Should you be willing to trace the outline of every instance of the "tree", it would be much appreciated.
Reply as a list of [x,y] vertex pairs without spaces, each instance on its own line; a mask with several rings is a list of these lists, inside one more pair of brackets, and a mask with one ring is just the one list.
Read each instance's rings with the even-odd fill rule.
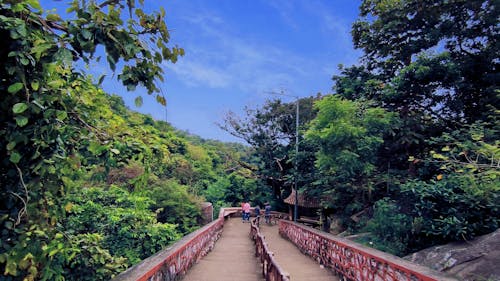
[[[245,108],[246,114],[242,119],[231,112],[227,115],[221,128],[244,140],[254,148],[257,159],[253,169],[264,183],[272,188],[272,197],[281,198],[290,193],[294,177],[294,168],[296,125],[296,103],[283,103],[279,100],[266,101],[262,108],[256,109]],[[299,132],[299,142],[301,147],[299,151],[299,170],[301,174],[299,181],[301,186],[312,181],[314,156],[314,148],[307,144]],[[312,103],[320,97],[318,96],[299,99],[300,115],[299,130],[315,117],[316,112]]]
[[[442,54],[436,56],[432,65],[423,61],[416,70],[417,77],[428,72],[438,76],[430,81],[420,81],[419,85],[426,85],[434,88],[433,94],[445,107],[449,107],[459,117],[470,123],[485,117],[487,112],[492,112],[490,106],[498,107],[498,98],[494,89],[498,87],[498,65],[499,33],[498,16],[500,7],[494,1],[484,0],[465,1],[465,0],[443,2],[429,1],[369,1],[361,3],[361,17],[353,26],[353,39],[356,47],[363,49],[365,62],[369,71],[380,73],[381,80],[385,83],[416,61],[417,56],[434,51]],[[410,91],[414,95],[421,95],[419,91]],[[449,101],[442,99],[442,95],[448,97]],[[439,84],[439,90],[434,87]],[[406,95],[410,101],[411,96]]]
[[[137,86],[144,86],[150,94],[160,92],[155,81],[163,79],[161,65],[163,61],[175,62],[183,50],[176,47],[168,47],[169,35],[164,20],[165,11],[149,14],[140,9],[141,1],[72,1],[65,19],[50,11],[44,13],[38,0],[21,1],[0,1],[0,33],[5,39],[0,44],[1,77],[0,90],[4,93],[0,106],[3,113],[0,117],[0,180],[2,184],[0,209],[2,229],[0,247],[0,262],[3,267],[3,274],[27,280],[62,280],[63,266],[71,262],[71,252],[56,251],[51,247],[71,249],[75,242],[63,235],[57,226],[66,211],[63,197],[70,189],[72,180],[80,166],[81,154],[92,154],[112,160],[121,152],[107,138],[107,134],[93,125],[101,118],[89,114],[88,108],[97,108],[93,98],[102,98],[103,93],[96,84],[102,82],[102,77],[97,81],[81,72],[77,66],[99,60],[101,47],[110,68],[118,73],[117,78],[131,91]],[[78,245],[97,243],[98,237],[86,236],[84,242],[78,241]],[[156,94],[157,101],[164,104],[166,99],[160,94]],[[104,275],[115,274],[116,268]]]
[[426,153],[423,143],[433,137],[437,137],[443,132],[450,132],[461,127],[464,123],[471,124],[477,121],[485,121],[498,110],[499,98],[498,94],[499,68],[498,50],[499,50],[498,6],[495,1],[483,0],[431,1],[365,0],[360,7],[360,18],[353,24],[352,33],[355,47],[363,50],[363,65],[346,68],[341,68],[341,75],[334,76],[336,92],[348,98],[353,99],[361,97],[375,100],[377,105],[399,114],[401,120],[400,127],[394,136],[386,136],[385,161],[400,169],[409,168],[411,173],[415,174],[412,162],[405,162],[410,155],[422,156]]
[[369,102],[347,100],[335,95],[329,95],[316,102],[315,107],[318,111],[316,118],[311,121],[310,126],[305,135],[308,140],[316,144],[319,149],[316,154],[316,165],[319,172],[317,186],[310,188],[309,192],[319,195],[327,195],[330,199],[326,204],[348,214],[351,210],[348,205],[354,204],[362,207],[371,201],[371,193],[376,186],[380,187],[380,182],[377,183],[377,156],[378,148],[383,142],[382,135],[390,129],[390,125],[395,116],[380,108],[371,106]]

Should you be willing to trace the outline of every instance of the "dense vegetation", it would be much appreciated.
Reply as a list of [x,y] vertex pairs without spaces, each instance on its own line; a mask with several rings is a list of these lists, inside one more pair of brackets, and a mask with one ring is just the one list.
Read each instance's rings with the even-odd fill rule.
[[9,40],[0,41],[0,88],[2,92],[0,124],[0,269],[3,280],[105,280],[199,227],[201,201],[214,202],[216,209],[224,205],[238,205],[243,199],[258,204],[271,199],[277,209],[291,190],[297,173],[299,188],[308,195],[318,197],[331,217],[338,219],[344,231],[372,233],[366,239],[380,248],[400,255],[438,243],[471,238],[498,229],[500,221],[499,73],[499,8],[495,1],[477,0],[459,1],[363,0],[359,20],[354,23],[352,33],[355,46],[364,52],[362,64],[347,67],[340,66],[339,74],[334,77],[333,94],[300,99],[299,154],[295,154],[295,104],[274,100],[257,109],[247,109],[245,117],[228,115],[222,127],[248,142],[253,148],[204,140],[176,130],[167,123],[128,110],[119,96],[107,94],[99,87],[105,77],[92,77],[85,70],[103,58],[118,80],[130,91],[142,86],[162,104],[166,102],[156,83],[163,80],[161,64],[176,61],[185,51],[170,44],[163,11],[150,13],[141,9],[142,1],[72,1],[63,18],[53,11],[43,11],[37,0],[14,1],[0,0],[0,34]]
[[[241,145],[207,141],[176,130],[167,123],[128,110],[120,97],[103,92],[99,85],[105,77],[96,78],[86,74],[85,69],[103,57],[122,83],[130,90],[142,86],[162,104],[165,100],[155,83],[163,79],[160,64],[166,61],[175,62],[184,51],[180,48],[167,46],[169,36],[164,20],[164,11],[148,14],[140,9],[141,1],[72,1],[63,19],[52,11],[43,11],[37,0],[23,1],[0,1],[0,34],[9,40],[0,41],[0,89],[3,94],[0,105],[0,183],[0,268],[2,280],[107,280],[131,265],[149,256],[200,226],[200,204],[206,198],[220,205],[227,201],[235,205],[258,190],[256,183],[238,163],[247,153],[247,149]],[[229,195],[232,188],[244,189],[247,193],[236,191]],[[142,100],[139,96],[135,101],[140,104]]]
[[[277,199],[287,196],[293,186],[295,168],[299,171],[298,185],[303,192],[320,198],[328,213],[340,222],[342,229],[351,232],[371,232],[364,242],[373,242],[376,247],[400,255],[439,243],[457,240],[466,240],[492,231],[500,227],[500,162],[499,119],[500,92],[499,85],[499,7],[496,1],[478,0],[466,1],[364,0],[360,8],[360,18],[353,24],[352,33],[355,46],[363,51],[362,63],[348,67],[340,66],[338,75],[334,76],[333,94],[300,99],[299,155],[295,155],[295,103],[283,103],[278,100],[268,101],[262,108],[246,110],[247,116],[241,118],[231,114],[227,116],[223,127],[234,135],[241,137],[255,148],[261,168],[257,174],[271,186]],[[297,157],[299,166],[293,165]]]

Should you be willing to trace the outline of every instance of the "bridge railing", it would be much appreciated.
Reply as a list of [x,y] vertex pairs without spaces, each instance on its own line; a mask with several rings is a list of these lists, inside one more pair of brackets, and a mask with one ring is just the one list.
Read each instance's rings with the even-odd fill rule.
[[[275,260],[273,252],[270,251],[268,246],[265,241],[264,237],[260,232],[259,226],[260,218],[255,219],[251,220],[251,228],[250,237],[254,240],[255,246],[255,256],[259,258],[261,263],[262,269],[262,273],[266,281],[290,281],[290,275],[284,271]],[[272,217],[278,217],[275,213]]]
[[280,220],[279,225],[279,231],[281,235],[289,240],[293,243],[304,253],[310,256],[325,266],[333,270],[345,280],[383,281],[456,281],[428,268],[417,265],[410,262],[386,253],[370,248],[364,246],[349,240],[340,238],[290,221]]
[[189,268],[201,258],[207,254],[214,246],[216,241],[220,238],[222,231],[225,217],[240,212],[240,208],[222,208],[217,219],[194,232],[186,236],[171,246],[144,260],[112,279],[112,281],[141,281],[162,280],[166,281],[177,280],[186,273]]

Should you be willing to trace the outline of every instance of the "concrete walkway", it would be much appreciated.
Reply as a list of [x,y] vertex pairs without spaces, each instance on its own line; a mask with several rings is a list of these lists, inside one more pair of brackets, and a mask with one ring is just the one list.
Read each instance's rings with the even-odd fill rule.
[[242,223],[240,218],[230,218],[225,222],[221,238],[217,242],[213,250],[190,269],[182,280],[189,281],[259,281],[263,280],[260,266],[260,262],[255,256],[255,249],[254,244],[249,235],[250,231],[250,223]]
[[321,267],[320,264],[315,261],[311,258],[301,253],[299,249],[293,244],[279,235],[278,225],[271,225],[261,224],[260,229],[261,233],[265,236],[265,239],[270,249],[274,254],[276,260],[284,270],[290,274],[290,281],[308,281],[312,280],[319,281],[335,281],[340,279],[327,269]]
[[[187,281],[260,281],[264,280],[261,272],[260,262],[254,255],[255,251],[254,242],[249,238],[250,228],[250,223],[241,223],[241,218],[230,218],[224,225],[222,235],[211,252],[190,269],[186,275],[182,280]],[[311,258],[301,253],[298,248],[287,240],[282,238],[279,234],[277,225],[270,226],[265,224],[261,224],[261,232],[265,237],[266,242],[280,265],[290,276],[290,281],[335,281],[340,280],[330,271],[323,268]]]

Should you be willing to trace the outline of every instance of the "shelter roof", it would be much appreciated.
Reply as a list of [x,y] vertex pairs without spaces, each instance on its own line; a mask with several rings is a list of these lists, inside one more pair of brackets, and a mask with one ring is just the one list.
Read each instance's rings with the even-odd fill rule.
[[[299,192],[298,201],[298,206],[302,207],[311,208],[321,208],[321,206],[319,198],[313,198],[309,197],[304,194]],[[285,200],[284,198],[284,202],[291,205],[295,205],[295,198],[296,194],[295,190],[292,190],[292,192]]]

